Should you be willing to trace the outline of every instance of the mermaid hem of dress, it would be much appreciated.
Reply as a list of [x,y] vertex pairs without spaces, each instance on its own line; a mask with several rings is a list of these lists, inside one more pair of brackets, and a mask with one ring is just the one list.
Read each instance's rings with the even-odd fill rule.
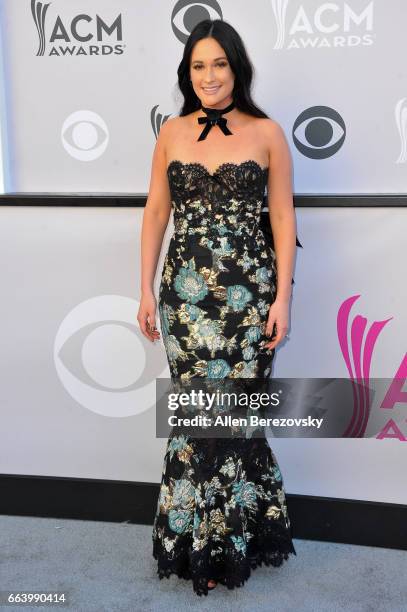
[[[268,534],[262,534],[260,542],[249,544],[247,554],[236,559],[233,548],[225,549],[223,558],[216,563],[208,562],[202,568],[202,557],[197,553],[191,553],[192,546],[191,541],[192,536],[185,535],[186,540],[184,546],[178,548],[177,556],[171,559],[163,547],[159,539],[153,539],[153,556],[158,562],[157,574],[160,580],[175,575],[186,580],[192,580],[193,590],[199,596],[209,594],[208,581],[213,580],[225,586],[230,590],[243,586],[250,577],[253,570],[264,565],[278,567],[282,565],[284,561],[288,559],[290,554],[297,555],[289,530],[276,523],[272,529],[268,528]],[[199,567],[194,567],[193,555],[198,555]]]

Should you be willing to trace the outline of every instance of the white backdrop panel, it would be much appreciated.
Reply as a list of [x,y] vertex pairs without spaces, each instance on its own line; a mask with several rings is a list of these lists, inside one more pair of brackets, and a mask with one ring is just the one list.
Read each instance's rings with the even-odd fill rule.
[[[136,320],[140,281],[139,240],[143,208],[64,208],[4,207],[0,209],[0,259],[8,264],[3,267],[0,318],[2,324],[1,363],[1,397],[0,473],[47,475],[152,482],[160,482],[165,440],[155,438],[154,378],[169,375],[163,343],[152,345],[139,333]],[[335,319],[341,303],[353,295],[360,295],[351,313],[366,316],[369,324],[392,317],[378,338],[372,358],[371,377],[393,377],[405,355],[406,321],[405,265],[401,258],[407,209],[319,209],[298,209],[298,234],[304,249],[298,249],[291,322],[291,339],[276,351],[274,377],[348,377],[338,342]],[[405,480],[406,444],[396,440],[355,439],[351,440],[271,439],[285,476],[287,492],[402,503],[407,503]],[[173,226],[169,223],[156,276],[156,296],[164,255]],[[391,410],[382,416],[384,425]]]
[[[294,189],[296,193],[407,193],[407,97],[406,38],[407,3],[403,0],[354,0],[330,2],[319,0],[222,0],[180,3],[157,0],[146,2],[99,0],[53,0],[46,11],[43,55],[37,56],[39,37],[31,12],[29,0],[1,0],[0,11],[6,79],[6,108],[3,116],[10,138],[6,154],[9,165],[5,188],[9,192],[90,192],[147,193],[151,157],[157,135],[152,126],[179,112],[182,98],[176,95],[177,71],[187,33],[197,21],[208,16],[229,21],[241,34],[256,71],[253,93],[258,104],[284,127],[294,159]],[[120,24],[120,28],[97,38],[97,16],[105,25]],[[325,111],[312,112],[321,105],[334,114],[329,118]]]

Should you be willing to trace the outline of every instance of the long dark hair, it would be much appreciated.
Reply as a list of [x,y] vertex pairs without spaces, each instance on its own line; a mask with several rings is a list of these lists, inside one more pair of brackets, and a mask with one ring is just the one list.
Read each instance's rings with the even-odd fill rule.
[[253,66],[248,56],[243,42],[237,31],[228,23],[219,19],[214,20],[206,19],[198,23],[191,32],[185,45],[183,56],[177,71],[179,88],[184,98],[184,102],[179,115],[184,116],[199,109],[201,105],[200,100],[194,90],[190,81],[190,63],[193,47],[199,40],[209,37],[214,38],[224,50],[235,78],[234,87],[232,94],[236,109],[256,117],[269,118],[267,114],[256,105],[252,99],[250,91],[254,72]]

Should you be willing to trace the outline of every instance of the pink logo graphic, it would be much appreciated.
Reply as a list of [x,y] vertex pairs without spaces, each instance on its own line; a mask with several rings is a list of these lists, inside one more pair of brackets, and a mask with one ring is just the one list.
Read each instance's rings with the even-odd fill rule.
[[342,437],[364,437],[370,410],[369,399],[369,387],[370,369],[373,351],[377,339],[383,328],[393,317],[386,320],[373,322],[368,330],[364,340],[367,324],[367,318],[357,314],[350,323],[350,311],[354,303],[361,295],[355,295],[344,301],[339,309],[337,319],[337,332],[340,346],[352,384],[353,394],[353,403],[354,407],[352,417]]
[[[380,407],[384,409],[393,409],[397,403],[402,403],[407,404],[407,392],[402,391],[407,375],[407,353],[406,353],[387,392]],[[389,438],[396,438],[402,441],[407,441],[407,439],[393,419],[389,419],[385,426],[377,437],[378,439]]]

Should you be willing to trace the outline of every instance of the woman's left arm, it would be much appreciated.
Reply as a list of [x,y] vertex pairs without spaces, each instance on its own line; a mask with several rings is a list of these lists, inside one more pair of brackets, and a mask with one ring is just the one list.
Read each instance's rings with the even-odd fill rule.
[[275,348],[283,339],[287,333],[289,326],[289,310],[292,287],[294,260],[296,249],[296,237],[297,233],[295,211],[293,203],[292,172],[292,167],[290,151],[282,128],[275,120],[268,120],[267,125],[269,148],[269,170],[267,190],[268,196],[268,206],[276,258],[277,276],[277,288],[276,299],[270,307],[266,331],[267,337],[272,335],[274,326],[276,326],[276,334],[270,342],[264,345],[269,348]]

